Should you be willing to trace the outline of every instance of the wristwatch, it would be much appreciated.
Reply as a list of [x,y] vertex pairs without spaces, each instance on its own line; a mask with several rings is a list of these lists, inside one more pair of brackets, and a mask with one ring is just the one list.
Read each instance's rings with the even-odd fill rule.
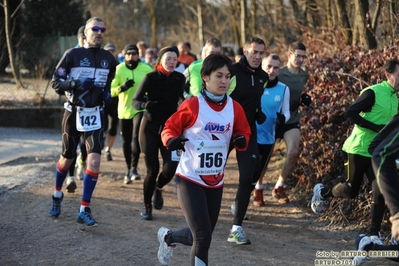
[[76,82],[73,80],[71,80],[70,83],[70,87],[73,89],[77,88],[76,87]]

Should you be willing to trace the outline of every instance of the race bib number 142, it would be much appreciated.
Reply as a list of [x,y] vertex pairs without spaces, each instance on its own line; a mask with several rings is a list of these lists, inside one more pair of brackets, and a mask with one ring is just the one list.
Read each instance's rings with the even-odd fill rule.
[[93,131],[98,129],[101,128],[101,124],[100,107],[94,107],[90,108],[82,107],[78,107],[76,113],[76,127],[78,131],[82,132]]

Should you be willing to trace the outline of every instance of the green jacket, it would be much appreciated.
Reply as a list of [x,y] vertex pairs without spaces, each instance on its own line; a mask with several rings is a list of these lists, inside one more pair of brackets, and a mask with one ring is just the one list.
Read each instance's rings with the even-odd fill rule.
[[[365,119],[375,124],[386,124],[390,121],[392,117],[398,113],[398,100],[396,92],[386,81],[385,81],[362,90],[360,94],[369,89],[373,90],[375,94],[375,102],[372,108],[369,112],[362,112],[360,115]],[[368,148],[371,142],[378,133],[372,130],[359,126],[355,124],[350,136],[346,140],[342,148],[346,153],[355,154],[367,157],[371,157],[368,151]]]
[[189,94],[193,96],[197,96],[200,92],[202,88],[202,82],[201,71],[203,60],[201,59],[190,64],[187,70],[187,73],[185,73],[186,77],[186,86],[189,86]]
[[[131,105],[132,100],[141,82],[147,73],[153,72],[151,66],[142,62],[139,62],[136,68],[132,70],[128,68],[125,63],[122,63],[117,66],[115,76],[111,84],[111,96],[114,97],[118,96],[119,100],[118,105],[118,119],[131,119],[139,112],[143,112],[145,109],[139,110],[134,109]],[[126,80],[133,79],[135,84],[127,90],[123,92],[119,92],[119,87],[123,85]]]

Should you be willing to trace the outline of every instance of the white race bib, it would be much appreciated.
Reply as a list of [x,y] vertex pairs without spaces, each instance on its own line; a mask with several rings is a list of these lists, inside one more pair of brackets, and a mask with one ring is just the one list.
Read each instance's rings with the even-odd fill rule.
[[174,161],[180,161],[180,159],[181,151],[179,150],[175,150],[171,152],[171,160]]
[[194,155],[194,170],[196,174],[201,175],[215,175],[223,172],[224,166],[227,158],[226,145],[224,141],[212,140],[204,140],[195,142],[195,147],[193,151]]
[[81,132],[93,131],[101,128],[101,124],[100,107],[94,107],[90,108],[86,107],[77,107],[76,114],[76,129]]

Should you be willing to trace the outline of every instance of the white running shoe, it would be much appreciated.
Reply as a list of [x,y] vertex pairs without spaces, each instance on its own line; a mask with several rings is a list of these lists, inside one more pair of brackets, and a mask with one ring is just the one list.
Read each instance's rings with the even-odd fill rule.
[[378,235],[371,235],[370,237],[371,241],[375,244],[381,245],[385,245],[384,244],[380,236]]
[[124,184],[131,184],[132,182],[131,176],[130,175],[130,171],[128,170],[124,178]]
[[391,245],[399,245],[398,241],[392,236],[391,237]]
[[[362,234],[356,239],[355,243],[357,251],[362,252],[366,251],[364,250],[365,246],[369,245],[369,244],[373,243],[372,239],[364,234]],[[368,259],[367,255],[365,255],[367,256],[355,256],[352,260],[357,263],[354,265],[360,265]],[[367,251],[366,253],[367,254]]]
[[137,167],[132,167],[130,171],[130,175],[132,180],[140,180],[141,178],[140,174],[138,174],[137,169]]
[[84,179],[84,175],[86,170],[86,162],[82,160],[81,155],[79,155],[76,161],[76,166],[75,164],[77,178],[80,180],[82,180]]
[[236,244],[243,245],[248,245],[252,243],[250,241],[247,237],[242,227],[238,227],[236,231],[233,231],[233,229],[231,229],[227,240],[229,242],[235,242]]
[[321,183],[319,183],[314,186],[312,199],[311,200],[311,208],[314,213],[319,214],[322,212],[326,203],[325,199],[322,197],[321,192],[324,187]]
[[158,258],[159,262],[163,265],[169,265],[170,262],[173,255],[173,249],[177,247],[174,245],[168,246],[166,242],[165,241],[165,236],[171,233],[171,231],[167,228],[163,227],[159,228],[159,229],[157,234],[159,243],[158,256]]
[[67,179],[66,184],[66,189],[68,193],[74,193],[77,187],[76,183],[73,176],[71,176]]

